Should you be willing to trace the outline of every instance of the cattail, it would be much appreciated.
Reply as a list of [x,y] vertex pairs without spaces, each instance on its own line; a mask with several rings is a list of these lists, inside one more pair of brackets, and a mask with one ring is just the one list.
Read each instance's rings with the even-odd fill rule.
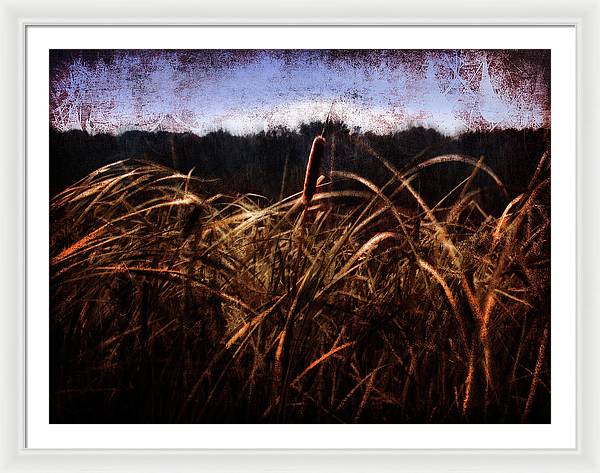
[[318,178],[320,174],[320,168],[325,152],[326,140],[322,135],[318,135],[313,141],[307,167],[302,198],[302,201],[305,207],[309,206],[315,193]]

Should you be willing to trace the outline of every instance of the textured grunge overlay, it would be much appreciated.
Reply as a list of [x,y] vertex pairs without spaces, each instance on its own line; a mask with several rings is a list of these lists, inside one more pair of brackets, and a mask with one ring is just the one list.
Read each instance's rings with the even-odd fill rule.
[[118,134],[128,130],[190,132],[201,136],[220,129],[239,135],[269,130],[282,126],[294,129],[300,124],[323,119],[331,108],[334,119],[341,120],[353,128],[383,134],[418,126],[430,127],[448,135],[471,131],[489,131],[497,129],[533,129],[550,127],[550,50],[50,50],[50,123],[57,131],[84,130],[91,134],[105,133]]
[[49,60],[49,422],[65,424],[261,423],[478,424],[551,423],[551,50],[211,50],[51,50]]

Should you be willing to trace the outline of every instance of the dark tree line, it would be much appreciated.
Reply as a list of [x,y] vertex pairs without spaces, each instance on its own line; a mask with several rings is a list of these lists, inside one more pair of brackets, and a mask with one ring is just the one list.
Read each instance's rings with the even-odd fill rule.
[[[79,131],[59,132],[50,128],[50,194],[54,195],[101,166],[124,159],[136,158],[154,161],[187,174],[192,169],[194,175],[215,180],[209,191],[223,191],[229,193],[253,193],[261,195],[272,201],[301,190],[306,163],[313,138],[322,132],[323,123],[304,124],[297,131],[282,127],[245,136],[236,136],[221,130],[202,136],[186,133],[129,131],[117,136],[105,134],[92,135]],[[456,137],[447,137],[432,129],[418,127],[385,135],[350,130],[344,123],[335,123],[326,130],[329,158],[324,167],[325,175],[331,168],[355,172],[381,185],[389,178],[389,171],[373,157],[372,150],[399,169],[408,169],[413,165],[439,155],[452,153],[468,155],[475,159],[484,158],[484,163],[494,170],[506,186],[509,196],[518,194],[526,188],[542,153],[549,148],[550,134],[548,130],[502,130],[466,133]],[[412,183],[427,199],[439,199],[471,173],[471,167],[458,163],[447,163],[424,169]],[[476,179],[476,185],[485,188],[493,182],[481,172]],[[485,195],[489,204],[495,207],[497,197],[493,192]]]

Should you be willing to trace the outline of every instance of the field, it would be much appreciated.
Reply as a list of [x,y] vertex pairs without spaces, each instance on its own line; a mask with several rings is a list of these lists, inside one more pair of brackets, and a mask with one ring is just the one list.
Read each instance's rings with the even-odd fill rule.
[[374,138],[363,134],[341,133],[326,137],[328,157],[350,148],[361,164],[335,156],[311,196],[301,185],[310,147],[302,147],[303,165],[282,175],[263,168],[264,178],[249,177],[260,187],[250,192],[234,181],[216,182],[213,176],[183,171],[177,160],[161,164],[147,156],[106,164],[50,198],[51,314],[51,422],[222,423],[502,423],[550,421],[550,148],[521,166],[509,182],[488,157],[427,151],[399,163]]

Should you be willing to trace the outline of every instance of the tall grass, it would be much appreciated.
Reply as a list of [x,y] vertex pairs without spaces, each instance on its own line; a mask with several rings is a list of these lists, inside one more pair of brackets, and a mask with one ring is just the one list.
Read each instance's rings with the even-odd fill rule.
[[[549,422],[550,393],[549,347],[549,161],[544,154],[527,190],[519,196],[507,196],[500,178],[480,160],[458,155],[441,156],[400,171],[363,142],[364,159],[385,171],[387,178],[379,184],[355,173],[338,168],[317,184],[318,169],[309,170],[304,191],[267,206],[257,195],[235,197],[207,192],[209,182],[150,163],[130,160],[103,167],[51,200],[51,422]],[[438,202],[427,202],[411,183],[424,169],[459,161],[472,167],[462,182]],[[473,186],[475,174],[488,174],[493,190],[506,201],[504,212],[490,213],[478,203],[481,190]],[[314,142],[312,154],[324,152],[325,142]]]

